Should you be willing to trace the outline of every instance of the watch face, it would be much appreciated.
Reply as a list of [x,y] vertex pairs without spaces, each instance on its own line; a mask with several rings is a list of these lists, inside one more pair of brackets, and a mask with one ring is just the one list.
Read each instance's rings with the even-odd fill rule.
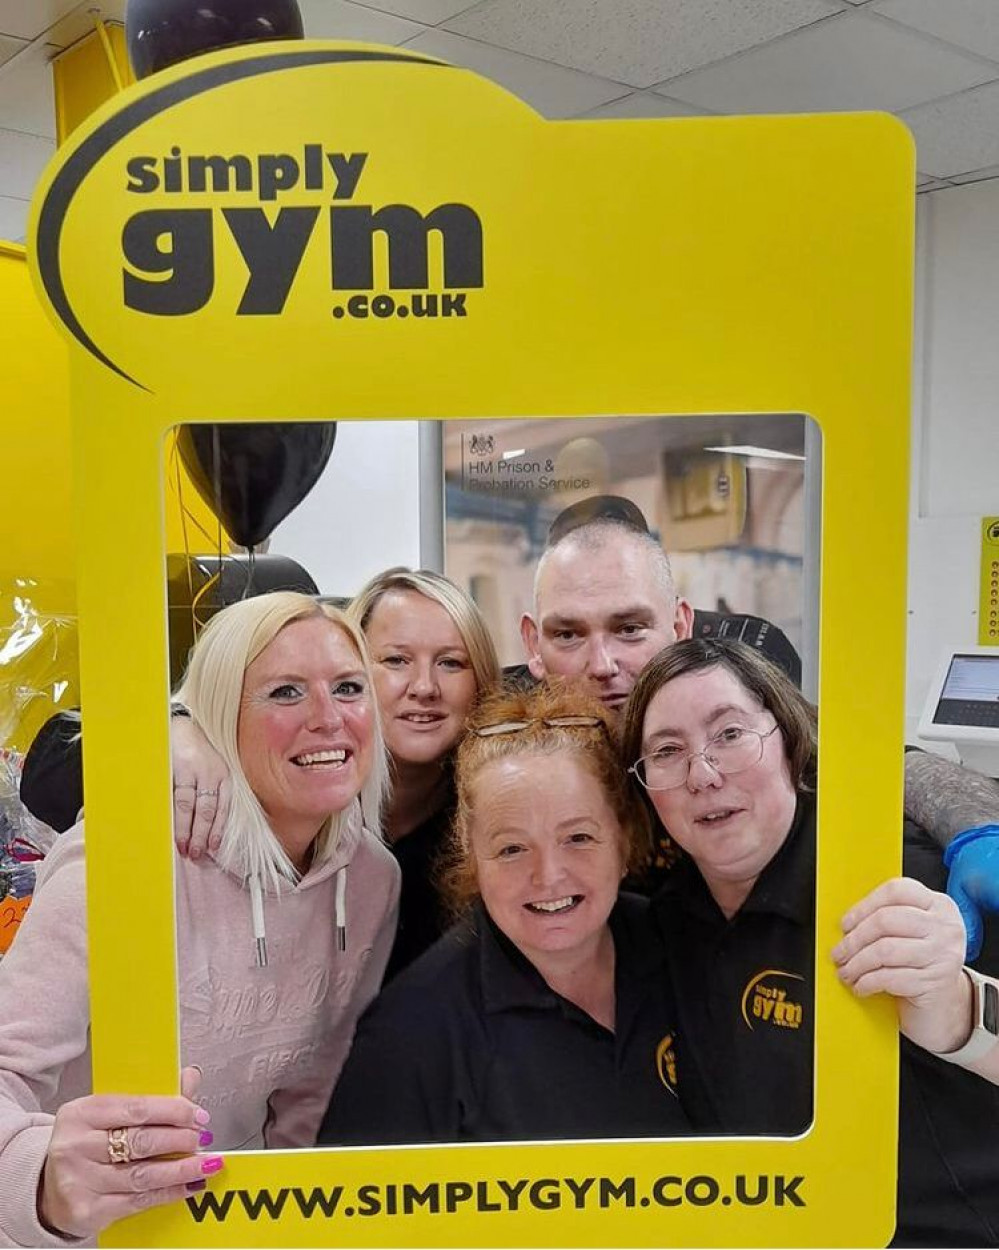
[[983,986],[983,1026],[990,1034],[999,1035],[999,991],[994,984],[986,982]]

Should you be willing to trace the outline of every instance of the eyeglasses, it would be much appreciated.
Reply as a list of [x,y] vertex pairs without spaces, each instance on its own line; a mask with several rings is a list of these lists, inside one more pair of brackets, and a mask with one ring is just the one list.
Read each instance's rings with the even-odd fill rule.
[[525,730],[536,724],[552,728],[581,728],[586,729],[597,728],[606,729],[606,723],[598,716],[576,715],[513,721],[505,721],[471,728],[470,732],[482,738],[515,733]]
[[695,759],[701,758],[717,772],[726,775],[749,769],[762,759],[764,741],[780,728],[776,723],[769,731],[761,732],[737,726],[730,726],[711,739],[702,751],[688,751],[668,744],[641,758],[628,769],[646,789],[652,791],[678,788],[686,783],[690,766]]

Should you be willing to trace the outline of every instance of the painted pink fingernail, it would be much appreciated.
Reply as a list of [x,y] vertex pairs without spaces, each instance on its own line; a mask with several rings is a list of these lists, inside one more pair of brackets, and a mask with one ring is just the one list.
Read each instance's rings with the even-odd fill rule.
[[200,1191],[206,1188],[207,1181],[203,1179],[200,1179],[187,1183],[185,1187],[188,1193],[192,1193]]
[[213,1132],[205,1130],[199,1133],[199,1147],[207,1147],[213,1144],[214,1139]]
[[201,1161],[201,1172],[205,1175],[211,1175],[219,1171],[224,1166],[224,1161],[222,1157],[218,1156],[212,1156]]
[[210,1113],[205,1109],[200,1107],[195,1111],[194,1118],[196,1123],[203,1126],[208,1124],[211,1119]]

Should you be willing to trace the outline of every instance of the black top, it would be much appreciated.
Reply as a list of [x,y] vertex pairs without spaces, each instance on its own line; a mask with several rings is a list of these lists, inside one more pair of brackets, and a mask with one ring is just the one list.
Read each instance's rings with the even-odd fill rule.
[[[671,871],[653,909],[668,942],[687,1057],[682,1098],[696,1128],[720,1133],[795,1134],[809,1125],[812,1105],[813,993],[814,810],[811,801],[801,802],[790,837],[762,875],[740,912],[726,922],[692,863],[684,859]],[[999,1246],[999,1088],[944,1061],[901,1039],[898,1213],[894,1246]],[[917,826],[907,821],[904,832],[904,872],[934,889],[943,890],[946,876],[939,847]],[[999,926],[992,925],[977,967],[994,975],[999,971]],[[801,1022],[796,1026],[788,1002],[801,1007]],[[774,1023],[782,1006],[784,1024]],[[783,1001],[772,992],[786,991]]]
[[30,813],[60,834],[76,823],[83,801],[81,726],[79,715],[58,712],[48,719],[38,732],[25,756],[19,790],[21,801]]
[[761,874],[739,912],[729,920],[722,913],[692,861],[686,857],[671,870],[652,907],[663,937],[678,1003],[680,1033],[684,1039],[690,1079],[684,1084],[683,1099],[696,1129],[714,1133],[794,1136],[807,1128],[812,1118],[815,839],[814,800],[803,796],[786,841]]
[[[893,1246],[999,1246],[999,1088],[956,1066],[943,1062],[902,1038],[901,1046],[900,1091],[898,1224]],[[945,889],[946,873],[939,848],[919,826],[906,821],[904,836],[904,872],[936,890]],[[984,948],[973,966],[990,975],[999,975],[999,923],[987,922]]]
[[646,900],[623,894],[609,919],[616,949],[616,1027],[613,1033],[552,990],[526,958],[499,932],[480,907],[386,989],[364,1015],[320,1132],[320,1144],[379,1144],[686,1135],[690,1130],[676,1093],[683,1078],[675,1028],[675,1008]]
[[402,873],[398,928],[384,978],[386,984],[438,940],[449,926],[448,909],[441,899],[437,884],[440,861],[445,848],[454,808],[452,802],[426,819],[421,825],[389,845],[399,864]]

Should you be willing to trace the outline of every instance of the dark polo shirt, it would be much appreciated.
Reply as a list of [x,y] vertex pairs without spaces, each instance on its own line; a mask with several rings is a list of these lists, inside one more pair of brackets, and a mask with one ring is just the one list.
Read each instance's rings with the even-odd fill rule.
[[668,874],[652,905],[662,935],[676,994],[688,1073],[681,1095],[697,1131],[759,1135],[795,1135],[807,1129],[812,1117],[815,832],[813,799],[801,798],[793,825],[784,844],[760,876],[738,914],[726,920],[692,861],[683,858]]
[[479,908],[387,987],[361,1020],[354,1044],[320,1132],[320,1144],[379,1144],[686,1135],[691,1131],[677,1094],[683,1083],[683,1054],[676,1035],[676,1016],[663,959],[644,899],[623,895],[609,920],[616,949],[616,1027],[612,1033],[548,987],[540,975]]
[[[900,1090],[898,1226],[893,1246],[999,1246],[999,1088],[960,1068],[938,1059],[902,1038],[901,1043]],[[919,826],[907,821],[904,828],[904,873],[939,891],[945,888],[947,871],[943,865],[939,848]],[[988,975],[999,976],[999,922],[993,917],[986,920],[986,937],[980,956],[973,966]]]
[[[814,814],[811,802],[801,803],[789,839],[761,877],[738,915],[726,922],[693,865],[683,860],[670,872],[653,908],[667,944],[678,998],[680,1031],[686,1043],[685,1081],[681,1093],[696,1130],[754,1135],[795,1134],[809,1125],[812,1105],[813,983]],[[999,1088],[902,1040],[900,1068],[898,1214],[894,1246],[999,1246]],[[904,872],[934,889],[944,890],[946,875],[939,848],[919,827],[907,822],[904,831]],[[774,1024],[778,1007],[756,993],[757,987],[786,990],[785,1003],[793,1000],[803,1007],[800,1025]],[[994,975],[999,971],[999,926],[993,920],[977,967]]]
[[398,927],[384,978],[385,983],[393,979],[438,940],[449,926],[450,920],[447,907],[441,897],[437,884],[442,857],[445,853],[454,804],[450,802],[445,808],[436,812],[415,829],[389,846],[401,868],[401,886]]

